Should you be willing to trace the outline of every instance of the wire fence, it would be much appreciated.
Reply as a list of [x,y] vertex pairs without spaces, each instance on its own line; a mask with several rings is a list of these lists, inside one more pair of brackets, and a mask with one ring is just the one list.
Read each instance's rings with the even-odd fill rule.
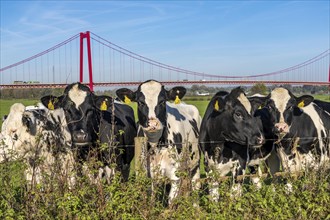
[[[206,144],[219,144],[230,143],[230,141],[222,140],[224,141],[206,141],[200,142],[202,141],[195,142],[189,141],[191,142],[177,142],[165,143],[159,142],[156,146],[162,148],[160,147],[179,146],[184,146],[188,143],[189,144],[199,144],[197,145]],[[280,138],[282,139],[271,138],[265,139],[266,142],[269,141],[276,143],[285,142],[294,142],[297,138],[298,137],[294,137],[290,138]],[[312,140],[317,141],[321,139],[323,142],[330,143],[330,136],[328,137],[321,137],[323,138],[317,137],[299,137],[299,140]],[[135,145],[134,144],[128,145],[119,145],[119,144],[115,146],[122,147],[135,147]],[[253,147],[253,145],[241,145],[244,146],[249,147]]]

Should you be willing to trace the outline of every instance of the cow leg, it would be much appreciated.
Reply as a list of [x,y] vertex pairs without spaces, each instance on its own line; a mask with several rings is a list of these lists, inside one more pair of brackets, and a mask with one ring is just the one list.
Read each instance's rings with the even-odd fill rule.
[[[260,181],[260,176],[262,175],[262,171],[259,165],[256,165],[256,167],[252,166],[251,165],[250,170],[251,174],[257,174],[257,176],[251,177],[251,181],[253,185],[255,185],[257,189],[261,189],[262,185]],[[256,168],[258,169],[255,169]]]
[[76,183],[76,177],[75,168],[75,163],[74,158],[72,154],[68,153],[67,157],[65,157],[65,168],[68,172],[68,178],[69,188],[72,189]]
[[176,197],[177,197],[179,190],[180,183],[180,179],[179,178],[175,176],[175,178],[171,179],[171,188],[169,194],[169,198],[168,202],[170,206],[171,204]]
[[268,167],[269,171],[271,175],[274,175],[275,173],[280,171],[280,160],[275,150],[276,149],[273,149],[270,155],[266,160],[266,163]]
[[107,183],[110,184],[111,182],[111,178],[113,178],[115,174],[115,170],[113,167],[112,170],[109,166],[105,166],[103,172],[104,172]]
[[207,176],[209,180],[208,188],[211,201],[218,202],[220,194],[219,193],[219,183],[217,180],[218,174],[219,174],[217,170],[220,169],[216,167],[216,164],[214,160],[209,157],[207,152],[205,152],[205,156],[204,160],[205,168],[207,171]]
[[192,177],[192,189],[195,191],[200,189],[201,188],[200,177],[200,168],[198,167]]
[[234,198],[242,196],[243,191],[242,186],[242,184],[240,183],[234,183],[231,190],[232,190],[231,197],[232,198]]
[[164,174],[161,169],[161,162],[162,156],[159,150],[155,149],[149,151],[148,172],[149,173],[152,180],[151,187],[151,193],[152,201],[155,201],[156,196],[156,192],[158,184],[158,178],[156,177],[163,176],[164,176]]
[[115,174],[115,169],[113,168],[108,167],[110,166],[103,166],[105,167],[101,167],[98,169],[98,173],[97,177],[94,182],[96,184],[101,182],[104,177],[106,181],[109,185],[111,183],[111,179],[113,178]]
[[211,180],[209,186],[209,193],[211,197],[211,200],[215,202],[218,202],[219,198],[219,182],[215,180]]
[[88,180],[89,178],[90,183],[94,184],[98,184],[99,182],[99,178],[102,174],[104,169],[100,168],[99,167],[98,174],[95,178],[95,176],[89,168],[87,164],[83,163],[85,164],[80,165],[82,166],[81,171],[84,176],[87,176]]
[[[193,173],[191,182],[192,186],[192,190],[197,192],[198,194],[198,189],[199,191],[201,187],[200,178],[200,170],[199,166],[192,172],[196,172],[194,173]],[[194,202],[193,206],[196,207],[198,207],[199,201],[198,203],[198,199],[197,198],[196,202]]]
[[121,174],[122,172],[122,177],[125,182],[128,181],[129,177],[130,169],[130,164],[123,164],[122,167]]
[[207,175],[209,178],[208,184],[209,190],[210,199],[215,202],[218,202],[220,194],[219,193],[219,182],[217,180],[217,175],[214,174],[218,173],[213,171],[215,170],[211,169],[210,170],[207,174]]
[[33,187],[41,182],[41,175],[39,167],[36,167],[28,166],[27,170],[25,170],[25,177],[27,181],[30,185],[33,189]]

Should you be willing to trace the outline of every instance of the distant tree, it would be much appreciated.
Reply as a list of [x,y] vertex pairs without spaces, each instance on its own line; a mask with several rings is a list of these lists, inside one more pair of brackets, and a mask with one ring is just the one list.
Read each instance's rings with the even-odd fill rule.
[[190,90],[192,94],[195,94],[196,91],[199,91],[199,85],[192,85]]
[[261,83],[257,83],[253,85],[250,90],[250,94],[248,95],[253,95],[259,93],[257,94],[267,95],[267,92],[268,90],[265,84]]
[[290,84],[286,84],[284,85],[283,86],[283,87],[290,91],[292,91],[292,85]]
[[303,93],[311,93],[312,89],[313,91],[313,86],[311,85],[303,85]]

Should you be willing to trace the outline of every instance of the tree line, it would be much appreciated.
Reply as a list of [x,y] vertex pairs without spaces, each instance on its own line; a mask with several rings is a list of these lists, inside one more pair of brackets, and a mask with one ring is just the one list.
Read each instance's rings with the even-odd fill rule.
[[[58,96],[63,94],[64,88],[24,88],[20,89],[0,89],[0,99],[39,99],[44,96],[49,95],[53,95]],[[295,94],[329,94],[329,86],[321,86],[305,85],[301,86],[283,85],[283,86],[291,91]],[[203,85],[192,85],[191,87],[187,87],[187,96],[196,96],[197,92],[207,92],[211,96],[221,90],[228,91],[237,86],[219,87],[215,87]],[[252,86],[242,86],[245,90],[248,95],[259,94],[265,95],[269,93],[274,87],[281,86],[277,85],[267,86],[262,83],[257,83]],[[114,97],[116,89],[111,90],[95,91],[96,94],[101,95],[109,95]]]

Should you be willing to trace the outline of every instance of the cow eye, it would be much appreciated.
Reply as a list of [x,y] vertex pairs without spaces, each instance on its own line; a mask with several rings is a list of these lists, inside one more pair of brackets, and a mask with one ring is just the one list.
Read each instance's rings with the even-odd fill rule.
[[291,106],[287,108],[287,110],[292,111],[293,110],[293,106]]
[[235,112],[235,117],[242,120],[243,119],[243,115],[239,112]]
[[94,111],[93,113],[93,110],[90,109],[86,111],[85,115],[88,116],[93,115]]
[[137,102],[139,106],[144,106],[146,104],[144,102],[140,101]]
[[269,105],[266,106],[268,110],[273,110],[273,106]]

